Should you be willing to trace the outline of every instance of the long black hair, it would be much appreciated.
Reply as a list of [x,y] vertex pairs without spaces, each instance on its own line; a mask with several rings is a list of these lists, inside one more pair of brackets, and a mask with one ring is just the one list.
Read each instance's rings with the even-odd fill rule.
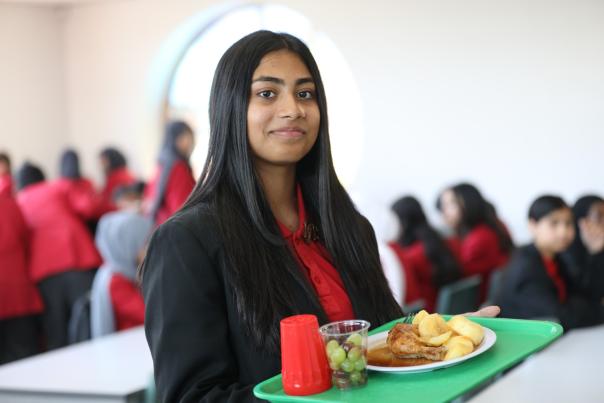
[[189,160],[189,156],[183,155],[177,147],[177,140],[183,135],[188,134],[193,135],[193,130],[186,122],[179,120],[167,122],[165,129],[163,144],[159,156],[158,161],[161,167],[157,188],[150,211],[151,217],[155,218],[164,200],[169,178],[174,164],[179,160],[185,162],[190,170]]
[[[294,36],[266,31],[258,31],[243,38],[230,47],[219,61],[212,85],[210,100],[210,136],[208,156],[199,181],[182,209],[205,208],[215,212],[226,250],[227,262],[224,269],[233,289],[233,294],[246,332],[257,346],[273,350],[278,348],[278,322],[281,317],[292,313],[291,296],[295,291],[289,280],[293,277],[303,284],[318,312],[323,312],[314,291],[282,237],[261,185],[247,136],[247,116],[253,74],[263,57],[272,51],[286,50],[295,53],[310,71],[316,88],[316,98],[321,118],[318,138],[311,150],[296,166],[296,176],[303,192],[308,221],[317,226],[320,239],[328,251],[346,286],[349,295],[365,295],[370,302],[369,306],[361,306],[355,300],[351,301],[355,314],[377,325],[399,317],[402,313],[391,293],[380,263],[375,236],[367,220],[358,213],[335,173],[330,148],[325,92],[318,67],[307,46]],[[324,313],[318,318],[323,323],[328,320]]]
[[[462,238],[464,237],[479,224],[484,224],[491,228],[496,234],[499,241],[500,250],[507,252],[511,251],[514,246],[511,238],[507,230],[497,216],[495,208],[491,203],[484,198],[480,192],[474,185],[467,183],[461,183],[449,188],[454,194],[461,208],[461,220],[456,232]],[[437,201],[437,208],[441,211],[440,196]]]
[[60,160],[60,177],[64,178],[73,179],[80,179],[81,177],[79,157],[76,151],[72,149],[66,149],[62,154]]
[[391,207],[392,211],[397,215],[401,230],[397,241],[399,245],[406,247],[420,241],[424,247],[427,258],[431,262],[433,271],[432,278],[435,285],[440,286],[450,283],[460,278],[461,274],[461,270],[458,262],[444,240],[438,233],[429,223],[422,207],[418,200],[411,196],[406,196],[397,200]]
[[604,199],[602,197],[595,195],[584,195],[577,200],[573,206],[572,209],[574,215],[574,219],[576,234],[572,244],[568,249],[568,252],[576,265],[581,269],[583,269],[587,263],[589,257],[589,253],[582,240],[580,234],[579,221],[587,216],[593,206],[600,203],[604,203]]
[[105,147],[101,152],[99,156],[107,160],[108,164],[107,170],[106,170],[105,174],[108,174],[117,169],[121,168],[126,167],[127,161],[124,155],[117,149],[113,147]]

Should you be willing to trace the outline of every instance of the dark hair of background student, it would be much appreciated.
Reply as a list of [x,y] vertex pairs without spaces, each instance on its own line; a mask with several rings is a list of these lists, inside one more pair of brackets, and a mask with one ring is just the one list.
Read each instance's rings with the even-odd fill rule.
[[545,195],[540,197],[539,197],[533,202],[529,208],[528,215],[529,220],[532,220],[536,222],[540,221],[541,219],[555,211],[563,209],[569,209],[569,207],[563,199],[557,196],[549,195]]
[[[474,185],[467,183],[461,183],[450,188],[453,192],[457,200],[461,207],[461,221],[456,233],[462,238],[464,237],[479,224],[484,224],[491,228],[496,234],[502,251],[511,251],[514,246],[510,235],[501,222],[497,217],[494,206],[484,198],[480,192]],[[437,208],[441,210],[440,197],[437,201]]]
[[422,243],[428,260],[431,262],[433,270],[432,278],[435,285],[440,286],[447,284],[456,280],[461,276],[461,269],[453,254],[446,243],[438,233],[429,223],[424,212],[422,207],[417,199],[411,196],[406,196],[397,200],[391,207],[392,210],[398,218],[401,230],[397,241],[402,247],[407,247],[418,241]]
[[80,179],[81,177],[79,157],[75,150],[71,149],[66,149],[62,154],[60,160],[60,177],[64,178],[73,179]]

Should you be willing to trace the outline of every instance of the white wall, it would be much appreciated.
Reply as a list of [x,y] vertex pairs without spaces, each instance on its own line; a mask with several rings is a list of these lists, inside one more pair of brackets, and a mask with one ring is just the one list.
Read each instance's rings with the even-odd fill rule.
[[[357,79],[363,101],[366,141],[360,176],[351,190],[363,211],[372,219],[380,237],[388,237],[386,208],[395,197],[406,192],[417,194],[432,214],[436,192],[448,184],[464,179],[476,182],[496,205],[518,240],[526,241],[525,214],[530,201],[541,192],[556,192],[572,200],[584,191],[604,193],[602,153],[604,146],[604,78],[604,2],[592,0],[536,0],[386,1],[287,0],[279,2],[303,13],[341,48]],[[159,139],[161,96],[168,68],[180,51],[185,35],[174,41],[174,34],[189,21],[220,2],[207,0],[170,2],[146,0],[85,4],[68,8],[64,25],[64,43],[69,137],[84,153],[87,171],[95,170],[95,156],[101,146],[111,142],[125,148],[138,172],[149,173]]]
[[26,158],[42,165],[48,175],[55,175],[57,170],[57,159],[61,149],[67,142],[67,116],[64,86],[64,58],[62,43],[62,34],[63,20],[61,11],[52,7],[41,7],[10,4],[0,4],[0,150],[9,151],[16,169]]

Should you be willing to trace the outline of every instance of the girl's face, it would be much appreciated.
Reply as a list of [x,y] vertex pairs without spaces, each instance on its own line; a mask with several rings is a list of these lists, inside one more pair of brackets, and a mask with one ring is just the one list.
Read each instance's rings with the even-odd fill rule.
[[529,220],[529,229],[534,238],[536,244],[539,248],[547,251],[553,254],[559,253],[567,249],[573,241],[575,234],[574,224],[572,211],[568,208],[562,208],[554,211],[543,217],[539,221]]
[[104,156],[100,156],[99,158],[100,164],[104,173],[107,174],[111,173],[110,172],[110,164],[109,160],[105,157]]
[[320,113],[316,98],[314,81],[308,69],[298,55],[286,50],[282,50],[269,53],[263,57],[253,75],[247,118],[249,143],[257,163],[273,165],[288,165],[297,163],[309,152],[317,139],[320,123]]
[[195,140],[193,135],[190,131],[186,131],[176,138],[176,142],[175,146],[180,153],[188,159],[191,155],[194,149],[195,144]]
[[594,225],[604,228],[604,202],[597,202],[592,204],[586,217],[584,219]]
[[458,200],[455,194],[451,189],[446,189],[442,194],[440,198],[440,203],[442,216],[445,223],[449,228],[453,229],[457,229],[461,223],[462,213],[462,209]]

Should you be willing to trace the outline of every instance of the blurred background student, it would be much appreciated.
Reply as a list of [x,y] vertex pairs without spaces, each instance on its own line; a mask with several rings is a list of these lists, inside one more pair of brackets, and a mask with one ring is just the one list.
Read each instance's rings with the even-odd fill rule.
[[41,169],[34,165],[26,163],[17,171],[18,202],[29,230],[29,270],[32,280],[36,283],[41,294],[45,307],[43,322],[48,350],[64,346],[68,343],[67,332],[72,307],[75,301],[90,289],[95,269],[100,265],[101,261],[91,236],[82,219],[77,213],[64,193],[52,183],[47,182]]
[[99,222],[96,238],[96,244],[103,258],[104,262],[95,277],[91,295],[91,329],[92,337],[98,337],[143,324],[145,307],[142,295],[136,280],[137,267],[144,257],[145,247],[148,238],[153,227],[153,222],[139,213],[132,211],[119,211],[105,214]]
[[396,201],[391,208],[397,217],[399,225],[399,235],[397,240],[389,244],[399,258],[404,270],[407,287],[405,297],[405,303],[409,304],[418,298],[423,300],[428,312],[434,312],[437,294],[440,287],[461,278],[461,269],[456,252],[457,248],[454,242],[445,241],[429,223],[421,205],[413,196],[405,196]]
[[135,175],[128,169],[126,159],[122,152],[115,148],[111,147],[107,147],[100,152],[99,159],[105,182],[101,192],[101,214],[116,210],[117,208],[113,201],[113,193],[117,188],[134,184],[136,182]]
[[571,245],[575,235],[572,211],[560,197],[551,195],[538,197],[531,205],[529,211],[529,229],[533,238],[533,243],[516,250],[504,273],[500,291],[497,301],[502,310],[501,316],[515,318],[550,318],[558,321],[567,329],[597,324],[602,322],[599,311],[594,301],[585,294],[578,284],[574,283],[569,274],[568,268],[560,254]]
[[145,202],[149,216],[155,220],[156,226],[162,223],[181,207],[195,186],[195,181],[189,161],[195,144],[193,131],[189,125],[183,121],[173,121],[167,124],[162,148],[159,156],[157,169],[146,190]]
[[8,154],[0,151],[0,195],[13,196],[13,181],[11,171],[11,163],[10,158]]
[[92,234],[94,231],[95,223],[98,218],[100,205],[100,198],[95,189],[91,180],[82,176],[80,168],[80,162],[79,157],[75,150],[67,149],[62,154],[60,158],[59,171],[59,178],[54,181],[54,186],[58,188],[68,200],[69,207],[85,222],[92,222],[90,226]]
[[129,185],[119,186],[113,191],[112,198],[112,202],[117,210],[121,211],[125,210],[139,213],[143,213],[143,202],[144,192],[146,185],[143,181],[137,181]]
[[481,292],[481,302],[485,298],[492,272],[506,264],[513,248],[513,242],[506,227],[497,216],[493,205],[486,200],[475,186],[467,183],[461,183],[444,190],[437,200],[437,208],[442,214],[444,222],[459,240],[459,254],[464,276],[480,275],[482,279]]
[[35,354],[39,351],[38,315],[43,311],[42,301],[34,284],[29,277],[27,266],[28,232],[25,222],[18,206],[13,197],[5,194],[0,194],[0,365],[15,360]]
[[587,195],[578,199],[572,209],[574,214],[576,235],[574,240],[565,255],[573,269],[573,275],[587,290],[593,298],[600,301],[600,305],[604,305],[604,200],[598,195]]

